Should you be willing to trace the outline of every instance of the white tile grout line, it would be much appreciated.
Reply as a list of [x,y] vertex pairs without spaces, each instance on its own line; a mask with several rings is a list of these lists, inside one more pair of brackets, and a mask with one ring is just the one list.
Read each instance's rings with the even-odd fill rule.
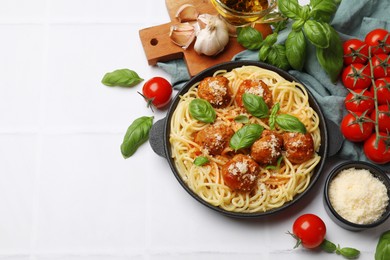
[[48,21],[49,19],[50,0],[46,0],[45,3],[44,29],[44,33],[42,41],[43,49],[43,53],[41,61],[42,63],[42,73],[41,71],[42,79],[41,77],[42,83],[39,89],[40,93],[39,98],[39,126],[37,138],[37,145],[36,160],[35,175],[33,187],[32,206],[32,213],[30,245],[30,260],[35,260],[37,251],[37,236],[39,231],[38,229],[39,207],[40,185],[40,181],[42,166],[43,140],[43,136],[42,129],[44,124],[45,98],[45,93],[44,89],[46,86],[48,77],[47,72],[48,65],[49,37],[49,30],[50,30]]

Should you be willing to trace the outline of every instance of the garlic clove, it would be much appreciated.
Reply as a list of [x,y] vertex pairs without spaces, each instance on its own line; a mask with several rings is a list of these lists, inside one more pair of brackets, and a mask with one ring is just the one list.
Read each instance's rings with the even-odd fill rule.
[[172,42],[181,47],[184,49],[187,49],[195,39],[195,29],[191,24],[187,23],[182,23],[171,26],[169,35]]
[[178,18],[179,22],[196,21],[199,15],[198,11],[196,10],[195,6],[194,6],[190,4],[183,4],[177,11],[175,17]]

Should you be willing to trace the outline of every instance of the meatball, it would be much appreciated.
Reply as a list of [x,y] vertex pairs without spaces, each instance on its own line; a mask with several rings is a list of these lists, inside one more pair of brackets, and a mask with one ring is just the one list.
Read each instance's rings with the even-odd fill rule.
[[247,155],[237,154],[229,161],[222,167],[222,174],[225,184],[233,190],[235,191],[248,192],[252,190],[255,187],[258,176],[260,169],[259,165],[251,158]]
[[198,87],[198,96],[203,99],[207,100],[213,107],[217,108],[221,108],[225,107],[230,103],[231,99],[231,94],[228,85],[229,81],[226,77],[220,76],[213,77],[207,77],[201,81]]
[[252,146],[250,155],[255,161],[261,165],[275,165],[278,159],[282,153],[283,139],[281,135],[273,131],[268,130],[264,130],[260,139],[257,140]]
[[283,135],[284,147],[286,151],[286,156],[288,160],[295,164],[299,164],[304,162],[312,158],[314,154],[314,142],[312,137],[310,133],[303,134],[301,133],[294,133],[290,132],[288,133],[284,133]]
[[233,129],[228,126],[224,124],[218,123],[220,124],[216,124],[210,125],[198,132],[195,137],[195,142],[201,146],[211,155],[220,155],[229,143],[230,139],[234,133]]
[[237,93],[235,99],[237,105],[243,107],[242,97],[244,93],[248,93],[252,94],[257,95],[263,98],[268,107],[271,108],[273,105],[273,100],[272,93],[269,88],[263,81],[259,80],[244,80],[240,85],[237,91]]

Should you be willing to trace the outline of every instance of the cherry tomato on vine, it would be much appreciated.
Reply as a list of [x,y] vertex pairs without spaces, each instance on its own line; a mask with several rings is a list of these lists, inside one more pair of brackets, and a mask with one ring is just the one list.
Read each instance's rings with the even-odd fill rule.
[[[390,103],[390,77],[384,77],[386,78],[382,78],[375,80],[375,84],[377,91],[377,100],[379,105]],[[373,90],[370,91],[373,93]]]
[[315,248],[319,246],[323,241],[325,237],[326,231],[326,226],[322,219],[316,215],[312,214],[304,214],[297,218],[293,224],[292,230],[293,232],[293,236],[297,239],[297,243],[295,247],[297,247],[301,244],[306,248]]
[[386,77],[390,77],[390,56],[385,54],[378,54],[372,57],[372,62],[374,78],[376,79]]
[[367,89],[357,89],[353,90],[350,90],[350,92],[346,97],[344,101],[345,106],[348,111],[356,112],[360,112],[362,113],[366,111],[369,113],[374,110],[375,106],[374,101],[374,97],[372,93]]
[[357,112],[353,112],[347,114],[342,120],[340,125],[342,133],[347,140],[354,142],[360,142],[366,140],[372,133],[374,128],[374,124],[369,116],[364,113]]
[[380,28],[371,31],[367,34],[365,38],[365,42],[371,47],[372,54],[376,54],[385,53],[387,54],[390,53],[390,36],[388,31],[384,29]]
[[345,87],[349,89],[363,89],[369,87],[371,83],[370,74],[370,70],[369,66],[363,64],[357,63],[353,63],[344,68],[344,69],[342,73],[342,81]]
[[367,62],[368,58],[368,47],[366,43],[358,39],[349,39],[343,43],[344,63],[345,64],[360,63],[364,64]]
[[377,135],[378,134],[374,133],[364,142],[364,147],[363,145],[364,152],[367,158],[373,162],[379,164],[384,164],[388,162],[390,162],[390,149],[388,148],[389,144],[389,136],[386,137],[386,133],[380,132],[379,131],[379,136],[383,137],[378,139],[378,145],[376,148],[376,143]]
[[165,79],[161,77],[154,77],[145,82],[145,83],[142,90],[143,96],[147,101],[148,103],[148,107],[151,103],[154,107],[158,108],[162,108],[166,106],[170,101],[171,99],[172,89],[172,85]]
[[[387,105],[382,105],[378,106],[378,123],[379,131],[386,133],[389,132],[390,134],[390,115],[389,106]],[[377,115],[376,111],[373,111],[370,116],[373,121],[376,121],[376,115]]]

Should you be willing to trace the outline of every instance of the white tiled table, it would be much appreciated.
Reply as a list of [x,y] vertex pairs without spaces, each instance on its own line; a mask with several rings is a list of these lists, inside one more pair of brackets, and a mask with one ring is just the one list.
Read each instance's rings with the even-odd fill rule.
[[155,76],[170,77],[160,69],[148,66],[138,34],[140,29],[170,21],[163,0],[33,0],[0,0],[0,241],[0,260],[47,260],[55,259],[78,260],[111,260],[134,259],[151,260],[178,259],[314,259],[343,259],[339,256],[302,249],[293,249],[294,241],[287,233],[296,217],[304,213],[313,212],[323,218],[328,228],[327,238],[344,246],[354,246],[362,251],[361,259],[372,259],[378,237],[383,230],[390,229],[390,222],[374,230],[355,233],[340,228],[329,219],[322,204],[323,177],[309,197],[282,214],[257,220],[237,220],[222,216],[198,203],[183,190],[174,177],[166,161],[155,154],[146,142],[131,159],[123,160],[119,148],[128,125],[135,119],[144,115],[154,115],[156,120],[164,117],[166,111],[151,112],[137,93],[141,85],[131,89],[105,87],[99,82],[105,72],[120,68],[134,69],[145,79]]

